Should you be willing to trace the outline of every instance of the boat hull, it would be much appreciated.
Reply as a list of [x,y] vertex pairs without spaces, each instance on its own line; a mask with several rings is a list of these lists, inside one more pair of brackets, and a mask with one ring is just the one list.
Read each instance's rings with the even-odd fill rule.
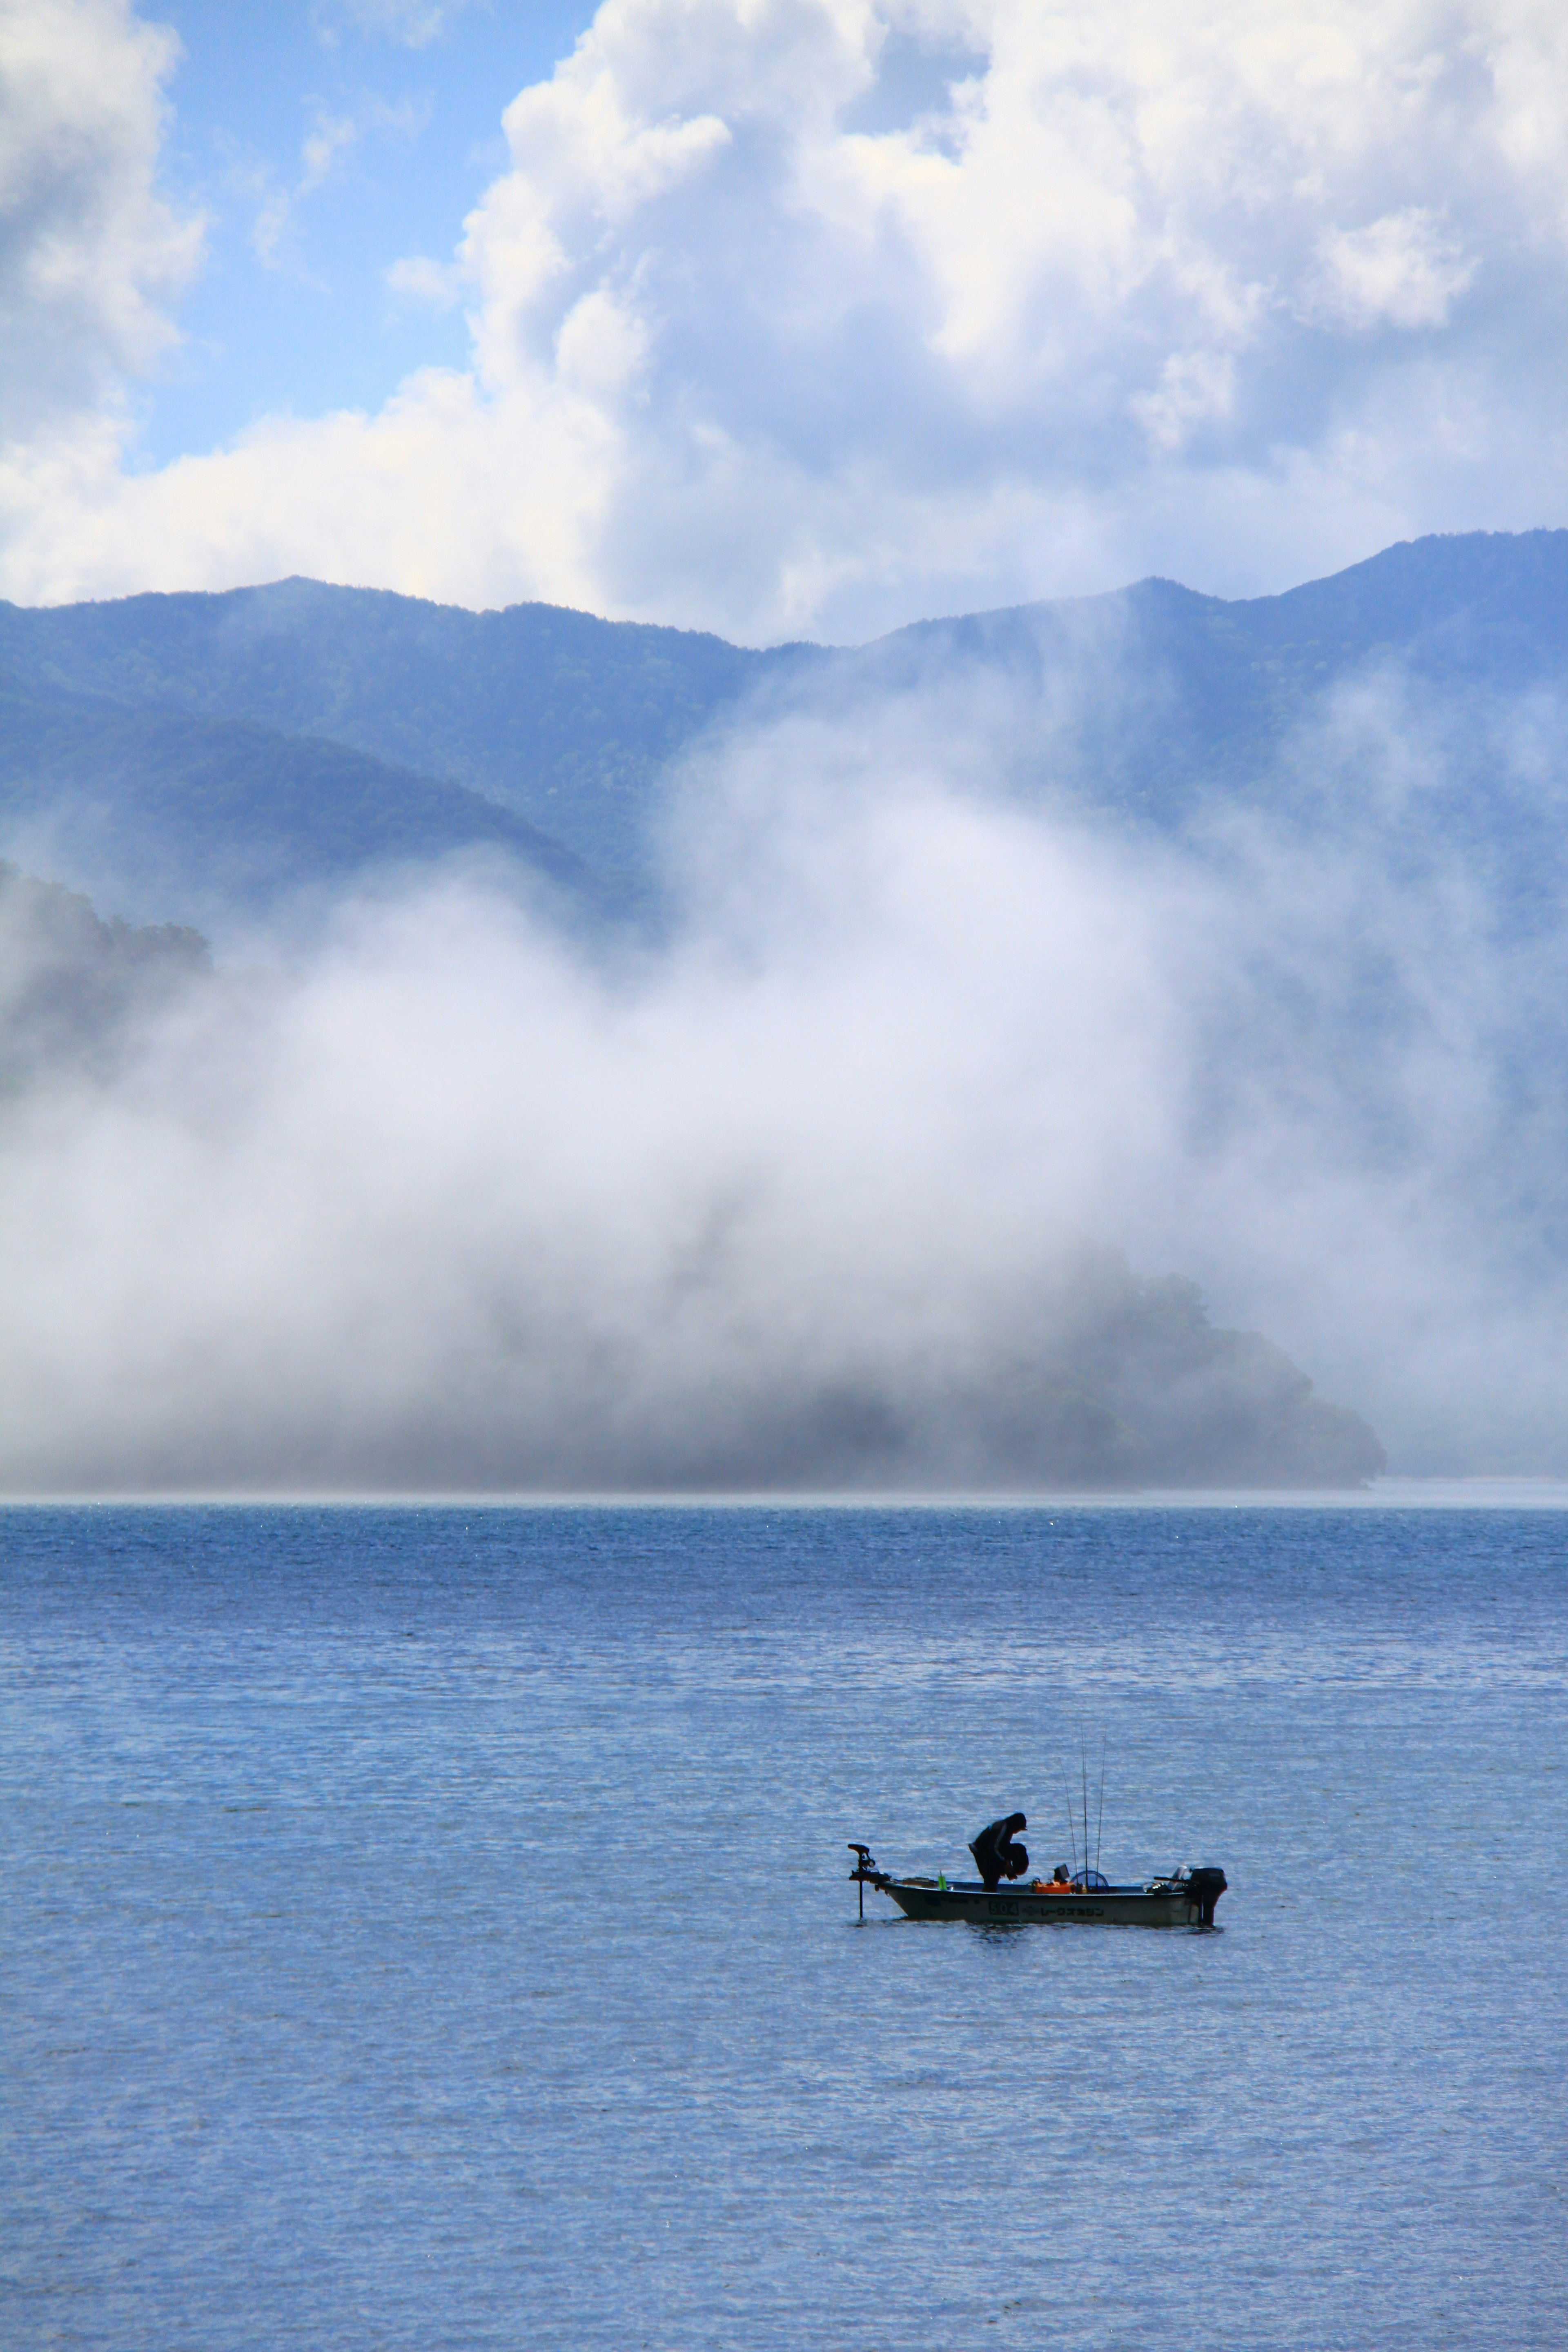
[[891,1878],[880,1888],[911,1920],[952,1921],[988,1927],[1038,1925],[1119,1925],[1152,1927],[1201,1927],[1204,1924],[1204,1906],[1179,1885],[1152,1890],[1142,1886],[1114,1886],[1059,1894],[1009,1888],[988,1894],[981,1885],[922,1886]]

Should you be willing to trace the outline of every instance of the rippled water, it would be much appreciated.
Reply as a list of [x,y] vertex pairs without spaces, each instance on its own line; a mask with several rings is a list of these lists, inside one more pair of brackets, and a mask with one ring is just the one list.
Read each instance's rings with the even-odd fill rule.
[[[0,2336],[7,2347],[291,2347],[1133,2345],[1157,2328],[1229,2347],[1550,2345],[1564,2338],[1564,1788],[1568,1518],[1557,1513],[1352,1511],[305,1511],[100,1509],[4,1511],[5,2167]],[[1114,1877],[1191,1859],[1226,1868],[1219,1934],[913,1926],[877,1897],[858,1926],[846,1840],[913,1869],[957,1868],[979,1823],[1018,1804],[1037,1864],[1068,1857],[1064,1779],[1105,1738],[1105,1866]]]

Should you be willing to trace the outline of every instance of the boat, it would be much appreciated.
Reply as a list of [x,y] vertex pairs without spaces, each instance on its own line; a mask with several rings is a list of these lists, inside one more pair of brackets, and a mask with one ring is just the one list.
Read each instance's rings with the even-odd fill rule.
[[1184,1864],[1168,1874],[1129,1884],[1114,1884],[1095,1868],[1084,1867],[1063,1882],[1037,1879],[1024,1885],[898,1874],[881,1870],[868,1847],[849,1840],[857,1862],[848,1877],[858,1884],[861,1919],[867,1885],[885,1895],[910,1918],[918,1921],[958,1921],[984,1927],[1085,1924],[1212,1929],[1216,1904],[1228,1885],[1223,1868]]

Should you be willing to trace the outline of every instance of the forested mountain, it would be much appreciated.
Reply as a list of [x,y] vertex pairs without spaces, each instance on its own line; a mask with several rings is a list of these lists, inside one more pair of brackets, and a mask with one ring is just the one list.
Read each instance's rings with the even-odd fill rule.
[[[161,803],[164,822],[206,763],[223,806],[207,814],[234,826],[237,850],[266,868],[363,858],[375,826],[389,827],[392,855],[440,854],[458,839],[499,840],[549,866],[548,846],[518,828],[521,818],[607,878],[638,864],[640,814],[664,761],[762,676],[798,657],[752,654],[712,636],[608,622],[542,605],[480,614],[381,592],[342,589],[299,579],[219,595],[156,595],[44,610],[0,605],[0,688],[27,703],[30,718],[0,767],[0,791],[14,808],[24,787],[29,810],[50,791],[49,725],[90,754],[89,724],[111,748],[113,786]],[[108,711],[157,714],[164,728],[110,730]],[[282,798],[270,809],[258,761],[275,762]],[[280,738],[319,747],[290,761],[278,749]],[[159,774],[166,757],[185,783],[169,790]],[[361,755],[353,765],[323,757],[326,744]]]
[[[858,676],[879,692],[905,691],[960,669],[1009,678],[1041,699],[1041,767],[1036,779],[1065,782],[1089,801],[1166,826],[1181,824],[1203,797],[1269,797],[1278,790],[1280,759],[1337,688],[1399,679],[1422,709],[1462,715],[1461,738],[1479,747],[1498,709],[1568,683],[1568,530],[1523,534],[1470,534],[1401,543],[1342,572],[1272,597],[1227,602],[1155,578],[1105,597],[1029,606],[912,625],[857,656]],[[1076,676],[1078,694],[1059,690]]]
[[[605,621],[536,604],[480,614],[392,594],[295,580],[223,594],[151,595],[52,609],[0,608],[0,845],[36,843],[51,810],[77,842],[89,804],[98,838],[145,842],[152,826],[170,864],[187,837],[195,858],[258,887],[342,877],[374,858],[434,856],[464,843],[499,842],[570,887],[588,866],[609,890],[644,867],[646,817],[668,761],[750,698],[844,706],[907,695],[976,671],[1008,679],[1027,701],[1022,729],[1034,751],[1013,770],[1025,789],[1061,783],[1138,820],[1178,824],[1201,793],[1266,790],[1281,751],[1328,689],[1394,663],[1416,684],[1486,705],[1568,680],[1568,531],[1424,539],[1280,596],[1230,603],[1156,580],[1106,596],[920,624],[855,651],[798,646],[752,652],[700,634]],[[106,887],[109,859],[86,877]],[[74,855],[57,869],[88,875]]]
[[140,928],[100,919],[89,899],[0,862],[0,1103],[35,1084],[81,1074],[110,1075],[132,1021],[168,1007],[192,984],[206,980],[213,969],[207,942],[195,931],[171,924]]
[[428,862],[456,851],[485,846],[504,851],[572,906],[602,915],[613,897],[575,856],[514,811],[438,777],[401,770],[321,736],[291,736],[240,720],[198,718],[168,704],[124,705],[98,697],[0,687],[0,833],[7,846],[86,887],[108,904],[220,922],[230,909],[258,915],[301,893],[330,894],[371,866]]

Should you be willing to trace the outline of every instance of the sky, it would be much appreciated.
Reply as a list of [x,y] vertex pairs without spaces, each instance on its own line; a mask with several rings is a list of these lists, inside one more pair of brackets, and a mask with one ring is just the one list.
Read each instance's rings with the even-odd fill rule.
[[463,218],[506,164],[501,94],[547,77],[593,16],[582,0],[533,0],[530,5],[310,6],[281,0],[265,8],[176,5],[148,19],[173,28],[183,52],[166,86],[174,108],[163,149],[163,178],[179,209],[205,222],[205,259],[177,310],[182,350],[141,394],[140,458],[154,465],[223,443],[275,410],[307,417],[346,405],[375,410],[415,367],[465,365],[468,345],[461,310],[399,297],[387,275],[409,257],[448,259]]
[[1563,243],[1568,236],[1568,16],[1536,0],[747,0],[327,1],[260,9],[103,0],[0,0],[0,593],[20,603],[246,583],[297,572],[485,607],[532,597],[763,643],[801,635],[856,642],[920,615],[1102,590],[1154,572],[1225,596],[1274,592],[1422,532],[1568,522]]

